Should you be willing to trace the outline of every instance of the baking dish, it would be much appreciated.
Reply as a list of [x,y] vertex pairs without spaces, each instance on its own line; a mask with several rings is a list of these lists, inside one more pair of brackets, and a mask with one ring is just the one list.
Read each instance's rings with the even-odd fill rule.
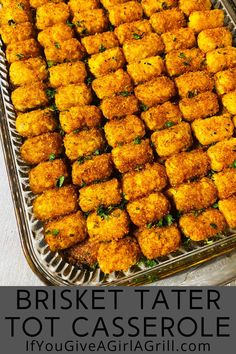
[[[0,55],[0,76],[1,92],[0,103],[1,119],[0,123],[1,129],[1,137],[15,209],[22,246],[25,255],[32,269],[45,283],[53,285],[93,285],[97,286],[102,285],[144,285],[204,262],[226,253],[236,248],[236,235],[233,231],[226,235],[222,235],[216,240],[207,244],[194,244],[182,246],[179,251],[167,257],[158,260],[158,264],[149,269],[145,264],[141,262],[125,273],[118,272],[105,277],[98,269],[92,271],[84,270],[80,270],[64,261],[59,254],[50,252],[49,248],[44,241],[41,223],[34,218],[32,210],[32,203],[34,196],[30,190],[28,180],[28,168],[22,160],[19,151],[21,144],[21,138],[17,133],[15,129],[15,114],[10,99],[9,93],[8,72],[4,52],[1,44]],[[224,9],[226,16],[226,23],[235,36],[236,30],[236,21],[235,6],[232,1],[220,0],[222,1],[213,1],[214,7]]]

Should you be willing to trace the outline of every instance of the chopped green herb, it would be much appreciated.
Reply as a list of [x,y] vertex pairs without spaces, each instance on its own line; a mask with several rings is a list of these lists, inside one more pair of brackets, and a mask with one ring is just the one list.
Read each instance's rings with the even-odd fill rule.
[[85,186],[87,185],[86,182],[83,181],[81,185],[81,188],[87,187]]
[[109,213],[107,208],[103,205],[100,205],[97,210],[97,215],[101,217],[103,220],[108,218],[109,217]]
[[22,60],[24,57],[24,55],[20,53],[17,53],[16,56],[19,60]]
[[47,65],[49,69],[50,68],[54,66],[54,62],[52,61],[47,61]]
[[189,249],[191,245],[191,239],[186,237],[184,238],[182,243],[185,248]]
[[50,232],[55,236],[57,236],[59,234],[59,230],[58,229],[54,229]]
[[126,205],[128,204],[128,200],[124,199],[126,198],[124,196],[119,206],[119,209],[124,210]]
[[215,229],[217,229],[218,228],[216,224],[215,223],[211,223],[210,226]]
[[140,35],[136,33],[133,33],[133,38],[137,40],[142,39],[143,35],[143,34]]
[[89,35],[89,30],[88,32],[87,28],[83,28],[81,32],[81,34],[85,35]]
[[47,90],[46,88],[46,93],[49,99],[53,99],[55,96],[56,90],[52,88],[48,88]]
[[164,217],[164,218],[167,225],[170,226],[174,223],[175,220],[174,217],[170,214]]
[[51,110],[55,112],[59,111],[55,103],[51,105],[50,108]]
[[138,137],[134,139],[134,144],[137,145],[141,144],[142,140],[141,137]]
[[166,2],[162,2],[162,4],[161,5],[164,10],[168,9],[169,7]]
[[140,107],[141,111],[145,112],[150,108],[148,106],[142,103],[141,105],[140,103]]
[[86,80],[87,85],[91,86],[90,85],[92,84],[93,80],[93,78],[92,77],[88,77]]
[[183,59],[186,59],[186,55],[182,52],[180,54],[179,52],[179,57]]
[[157,281],[158,279],[159,281],[159,277],[155,274],[152,274],[148,276],[149,281],[152,282],[152,283]]
[[196,95],[197,97],[198,91],[196,90],[192,91],[189,91],[187,95],[189,99],[190,98],[194,98]]
[[144,259],[142,262],[145,266],[151,268],[157,265],[157,262],[154,260]]
[[169,128],[173,126],[174,126],[175,123],[171,121],[169,121],[165,123],[165,127]]
[[106,48],[102,43],[99,48],[99,52],[103,52],[107,49]]
[[94,151],[93,155],[97,156],[100,155],[100,150],[98,149]]
[[57,49],[60,49],[61,47],[59,43],[57,42],[54,43],[54,44]]
[[146,227],[149,229],[151,229],[153,227],[153,223],[149,223],[149,225],[148,223]]
[[72,22],[71,23],[68,19],[66,23],[70,28],[73,28],[75,26]]
[[49,161],[51,161],[55,160],[56,157],[54,153],[53,153],[49,155]]
[[131,93],[133,92],[126,91],[122,91],[124,92],[121,92],[118,94],[124,97],[127,97],[133,94]]
[[183,61],[183,65],[186,66],[190,66],[190,63],[185,61],[184,63]]
[[114,26],[111,24],[110,23],[108,30],[111,32],[113,32],[115,27],[116,26]]
[[65,179],[65,177],[64,176],[60,176],[57,180],[56,183],[56,187],[61,188],[63,186]]
[[236,170],[236,159],[233,163],[233,164],[230,165],[231,168],[235,168]]
[[219,204],[217,203],[216,202],[213,206],[214,209],[219,209]]
[[74,134],[78,134],[80,131],[80,129],[77,129],[73,131]]

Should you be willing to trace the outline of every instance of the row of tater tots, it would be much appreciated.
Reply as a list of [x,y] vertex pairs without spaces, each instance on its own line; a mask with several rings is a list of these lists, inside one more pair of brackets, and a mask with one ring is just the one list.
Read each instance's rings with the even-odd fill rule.
[[[34,201],[34,212],[36,217],[45,222],[45,237],[52,251],[65,250],[66,257],[72,262],[92,265],[98,260],[101,269],[107,274],[115,270],[126,270],[138,261],[140,250],[149,260],[174,252],[181,244],[181,234],[171,214],[174,206],[182,215],[178,223],[184,235],[195,241],[207,239],[225,230],[227,222],[230,227],[236,227],[235,211],[236,207],[236,140],[233,136],[236,111],[236,50],[232,45],[232,34],[224,25],[224,14],[222,10],[211,10],[211,1],[169,0],[165,2],[157,0],[128,1],[124,0],[100,0],[65,1],[30,0],[30,4],[36,11],[37,42],[28,1],[7,1],[3,1],[3,15],[1,19],[1,35],[7,47],[6,53],[10,68],[10,79],[15,88],[12,94],[12,101],[18,113],[16,123],[17,131],[27,139],[21,149],[22,158],[31,165],[38,165],[30,170],[30,184],[33,192],[41,195]],[[55,102],[64,138],[58,133],[58,123],[50,103]],[[128,236],[130,229],[130,220],[136,227],[135,238]],[[61,156],[63,149],[71,165],[72,185],[68,164]],[[88,214],[87,220],[78,208],[77,186],[80,188],[79,205],[82,211]],[[100,101],[100,108],[93,104],[94,92]],[[43,47],[47,65],[41,54],[39,44]],[[120,181],[116,176],[115,170],[122,174]],[[107,142],[111,148],[111,153],[106,152]],[[196,140],[200,145],[197,149],[190,151],[196,145]],[[177,93],[181,100],[176,103]],[[171,187],[166,190],[169,181]]]

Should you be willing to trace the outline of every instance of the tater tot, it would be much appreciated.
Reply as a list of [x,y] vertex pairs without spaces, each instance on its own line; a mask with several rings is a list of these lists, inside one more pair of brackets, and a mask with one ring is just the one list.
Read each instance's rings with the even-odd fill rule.
[[77,194],[75,188],[72,186],[64,186],[64,187],[52,189],[46,191],[41,195],[36,198],[33,203],[33,208],[35,217],[40,220],[44,221],[75,212],[78,208],[77,199]]
[[113,147],[119,146],[120,144],[127,143],[131,142],[137,138],[142,138],[145,134],[145,127],[143,123],[137,116],[133,115],[129,115],[119,120],[113,120],[107,123],[104,128],[106,137],[107,140],[109,145]]
[[164,2],[161,0],[142,0],[141,3],[143,7],[145,14],[149,17],[154,13],[160,11],[172,8],[172,7],[176,7],[178,5],[178,1],[176,0],[168,0]]
[[129,74],[133,80],[135,84],[140,84],[140,83],[148,81],[158,76],[162,75],[165,71],[165,67],[164,62],[162,58],[158,56],[156,56],[145,59],[132,63],[127,66],[127,70]]
[[74,106],[81,105],[87,105],[91,103],[92,101],[92,95],[91,90],[85,85],[87,84],[71,84],[66,86],[58,88],[56,93],[55,96],[55,102],[57,107],[60,111],[64,111],[69,109]]
[[13,26],[20,23],[30,22],[32,18],[31,19],[31,14],[30,10],[29,5],[26,1],[22,2],[18,1],[10,1],[12,2],[7,5],[3,6],[1,9],[0,26],[7,25]]
[[125,60],[123,52],[121,48],[117,47],[116,47],[104,51],[104,52],[98,54],[94,54],[88,61],[88,64],[91,72],[97,77],[105,75],[113,71],[115,71],[124,66],[125,62]]
[[220,27],[222,28],[209,29],[203,30],[198,36],[198,45],[201,50],[205,53],[206,53],[215,49],[230,46],[232,45],[232,35],[230,31],[226,28],[224,27]]
[[8,24],[1,27],[0,28],[0,32],[3,42],[7,45],[11,43],[15,43],[21,41],[27,40],[34,37],[34,30],[33,26],[31,22],[25,22],[23,23],[11,25]]
[[211,166],[212,170],[219,172],[220,171],[232,164],[236,161],[236,138],[232,138],[228,140],[224,140],[210,147],[207,152],[211,162]]
[[44,60],[42,58],[38,57],[39,58],[32,58],[22,61],[17,61],[11,64],[9,71],[9,74],[11,82],[14,86],[20,86],[36,81],[44,81],[48,76],[46,64]]
[[71,38],[71,39],[65,41],[60,44],[62,45],[52,45],[48,47],[45,48],[45,55],[48,62],[52,62],[54,64],[58,63],[62,63],[66,61],[70,61],[81,60],[84,56],[85,52],[83,47],[80,42],[76,39],[75,38]]
[[151,138],[154,145],[159,156],[166,157],[186,150],[191,147],[193,141],[192,139],[191,128],[189,124],[185,122],[179,124],[170,128],[157,132],[153,133]]
[[236,89],[236,79],[235,81],[236,74],[236,68],[232,68],[234,69],[224,70],[226,71],[221,71],[215,74],[215,84],[217,92],[220,95],[227,93]]
[[232,47],[227,47],[225,48],[220,48],[207,53],[206,56],[206,62],[208,70],[212,73],[216,73],[220,71],[232,68],[236,66],[236,48]]
[[178,104],[176,104],[169,102],[165,102],[164,104],[156,106],[151,108],[145,112],[142,112],[141,117],[144,121],[146,125],[151,131],[158,130],[180,123],[182,120],[182,114],[179,108]]
[[228,224],[231,228],[236,228],[236,196],[231,197],[231,198],[220,201],[219,202],[219,208],[220,210],[223,214]]
[[173,9],[167,10],[156,13],[151,16],[150,21],[151,24],[153,28],[157,34],[161,34],[167,32],[172,31],[179,28],[187,26],[186,25],[186,20],[182,11],[178,10],[180,9]]
[[113,161],[115,165],[119,172],[124,173],[135,169],[146,164],[147,163],[152,162],[154,158],[152,149],[151,149],[149,140],[147,138],[146,140],[138,141],[138,143],[134,142],[121,146],[116,147],[112,151],[112,155]]
[[142,252],[146,258],[150,259],[154,259],[160,257],[165,256],[175,251],[180,247],[181,241],[181,234],[176,226],[166,227],[160,228],[154,227],[150,229],[146,228],[140,229],[137,233],[137,238]]
[[205,118],[209,116],[212,116],[218,113],[219,109],[219,105],[218,98],[216,94],[211,92],[203,92],[194,97],[188,98],[184,98],[179,102],[179,106],[185,120],[189,121],[193,121],[197,119]]
[[126,97],[122,96],[116,96],[111,98],[107,98],[103,100],[100,107],[102,111],[104,116],[108,119],[118,118],[127,115],[131,115],[136,113],[139,111],[139,107],[137,98],[133,95],[131,95]]
[[13,91],[11,96],[12,102],[16,110],[19,111],[24,112],[31,109],[37,108],[41,106],[42,107],[47,105],[49,101],[46,93],[46,89],[45,85],[40,82],[36,82],[28,84],[19,87]]
[[184,98],[185,97],[191,98],[200,93],[208,91],[212,91],[215,83],[213,78],[211,76],[207,71],[195,71],[197,72],[183,74],[175,79],[175,82],[178,89],[179,95]]
[[12,43],[7,46],[6,52],[6,56],[7,60],[10,64],[14,62],[31,58],[39,57],[40,55],[39,47],[37,42],[33,39],[28,39],[30,40],[19,41],[21,42]]
[[214,174],[212,178],[215,184],[218,191],[219,198],[222,199],[226,199],[230,197],[234,194],[236,193],[236,169],[234,168],[230,168],[221,172]]
[[129,74],[122,69],[120,69],[115,72],[98,78],[93,81],[92,83],[92,87],[99,99],[102,99],[106,97],[110,97],[120,93],[120,94],[127,95],[133,90],[133,85],[130,77]]
[[62,153],[63,145],[62,139],[60,134],[56,133],[47,133],[34,137],[28,138],[23,144],[20,151],[22,159],[28,164],[33,165],[49,160],[51,156],[57,157]]
[[99,0],[79,0],[81,1],[75,0],[69,0],[68,5],[72,13],[73,14],[77,12],[87,11],[88,10],[92,10],[98,8],[100,4],[99,5]]
[[233,91],[224,95],[222,99],[223,104],[226,109],[233,115],[236,115],[236,90]]
[[166,186],[167,182],[167,178],[165,168],[161,165],[157,163],[152,164],[154,165],[147,164],[143,170],[139,171],[133,171],[123,175],[122,180],[122,186],[124,194],[126,199],[132,201],[138,198],[144,197],[144,196],[156,191],[160,191]]
[[74,84],[83,83],[85,80],[87,76],[86,68],[84,63],[79,61],[77,62],[67,63],[63,63],[56,66],[54,66],[49,69],[49,73],[50,75],[49,80],[51,87],[56,88],[62,86],[66,86],[70,84]]
[[51,221],[47,223],[44,229],[45,240],[49,246],[50,250],[54,252],[61,250],[66,249],[84,240],[87,236],[87,232],[86,221],[81,211],[76,212],[78,213],[71,214],[67,216],[62,217],[56,220]]
[[205,66],[205,55],[200,49],[196,48],[191,48],[193,49],[188,49],[173,51],[167,54],[166,57],[166,64],[167,70],[170,76],[176,76],[181,75],[188,72],[203,70]]
[[91,35],[104,32],[108,27],[108,19],[103,9],[94,9],[92,10],[91,10],[80,12],[74,14],[73,22],[75,26],[77,32],[80,36]]
[[81,41],[85,48],[87,53],[90,55],[99,53],[111,48],[118,47],[119,43],[114,33],[115,32],[106,32],[102,33],[99,33],[91,36],[83,37]]
[[163,103],[171,98],[175,96],[176,92],[175,85],[173,81],[167,77],[163,76],[152,80],[147,83],[141,84],[135,88],[135,94],[139,101],[140,101],[145,105],[149,106],[150,107]]
[[110,177],[113,171],[113,164],[111,154],[101,154],[103,155],[96,156],[90,159],[80,160],[76,161],[72,166],[72,176],[73,184],[81,186],[88,185],[94,182],[105,179]]
[[181,229],[184,235],[194,241],[201,241],[206,240],[215,236],[219,233],[224,231],[227,225],[224,217],[219,210],[212,209],[208,209],[199,215],[192,213],[181,216],[179,224]]
[[115,29],[115,34],[117,37],[121,45],[124,44],[125,41],[134,39],[139,37],[143,37],[144,35],[149,34],[152,32],[152,28],[148,20],[138,20],[140,21],[136,21],[122,24],[116,28]]
[[143,10],[141,4],[140,4],[136,1],[128,1],[127,3],[115,5],[114,7],[109,8],[109,19],[112,25],[117,26],[122,25],[120,24],[136,21],[141,19],[143,15]]
[[199,120],[201,119],[195,120],[192,124],[192,128],[197,139],[203,145],[209,145],[232,137],[234,130],[234,126],[232,120],[228,114],[223,114],[225,115],[211,117],[204,120]]
[[46,4],[49,3],[57,3],[64,2],[64,0],[29,0],[31,7],[36,8],[41,7],[41,6]]
[[217,199],[217,190],[213,181],[208,178],[204,178],[199,181],[190,183],[183,184],[176,188],[171,188],[168,192],[169,196],[173,198],[175,204],[178,211],[183,212],[189,212],[193,210],[198,210],[209,207],[215,203]]
[[94,212],[89,215],[87,219],[87,224],[88,232],[90,239],[90,241],[95,242],[106,242],[114,240],[117,240],[122,238],[129,233],[129,218],[127,212],[123,210],[118,209],[114,209],[112,212],[104,216],[100,216],[98,212]]
[[114,240],[108,243],[101,243],[98,253],[98,261],[100,268],[105,274],[109,274],[115,271],[126,271],[132,266],[136,264],[139,259],[140,255],[140,249],[137,242],[135,238],[128,237],[118,240]]
[[214,9],[212,10],[194,11],[190,14],[188,26],[191,28],[197,33],[201,32],[203,30],[215,28],[224,26],[224,11],[219,9]]
[[97,256],[98,250],[100,246],[100,243],[91,242],[88,237],[87,239],[86,239],[82,242],[78,243],[75,245],[67,249],[63,252],[63,255],[67,261],[71,264],[75,265],[80,268],[91,267],[92,267],[96,266],[97,262]]
[[173,50],[186,49],[192,48],[196,46],[196,40],[194,32],[191,28],[181,28],[179,29],[173,30],[173,31],[162,34],[162,39],[164,43],[166,52],[169,52]]
[[124,54],[126,59],[128,63],[130,63],[144,59],[153,56],[155,56],[163,52],[164,48],[164,45],[162,40],[160,36],[154,33],[150,33],[142,37],[143,36],[138,36],[137,39],[128,40],[124,43],[123,48]]
[[182,11],[188,16],[194,11],[210,10],[212,5],[211,2],[211,0],[179,0],[179,6]]
[[73,31],[67,24],[61,23],[59,23],[42,31],[38,33],[38,40],[41,45],[41,46],[46,47],[52,46],[54,45],[59,46],[65,41],[69,39],[73,38]]
[[100,0],[100,1],[104,8],[109,9],[109,8],[119,4],[122,4],[129,1],[130,0]]
[[100,130],[93,128],[95,129],[80,131],[82,132],[75,132],[68,134],[65,135],[64,139],[64,143],[67,157],[71,160],[75,160],[81,157],[86,156],[93,154],[96,150],[102,150],[104,146],[104,140]]
[[16,122],[16,129],[19,134],[24,137],[31,137],[54,131],[57,128],[58,124],[55,118],[53,113],[51,109],[45,108],[47,109],[41,109],[24,113],[20,113],[17,115]]
[[30,170],[29,177],[30,188],[34,194],[39,194],[45,191],[46,190],[51,189],[57,186],[58,179],[59,180],[62,176],[65,181],[68,177],[68,170],[66,165],[64,161],[60,159],[56,159],[51,161],[43,162],[38,165],[37,166]]
[[48,3],[44,5],[38,8],[37,7],[36,16],[36,25],[39,30],[42,30],[48,27],[52,27],[54,25],[58,23],[66,23],[69,17],[69,10],[68,6],[64,3],[56,3],[58,4],[52,3]]
[[183,152],[179,154],[173,156],[166,160],[165,165],[167,174],[169,179],[172,186],[176,186],[180,184],[194,179],[197,177],[202,177],[206,175],[210,169],[210,161],[207,153],[202,150],[195,150],[190,152]]
[[66,133],[70,133],[76,130],[86,128],[91,128],[99,126],[101,122],[102,116],[101,112],[99,108],[95,106],[91,106],[85,105],[86,106],[81,106],[71,107],[68,111],[60,112],[60,123],[62,128]]
[[109,181],[96,184],[80,189],[80,193],[79,202],[81,208],[84,212],[88,212],[96,209],[100,206],[108,207],[112,205],[117,205],[121,202],[122,198],[121,193],[121,189],[119,183],[117,179],[113,179]]
[[141,227],[153,222],[158,221],[168,214],[170,210],[170,204],[166,197],[161,193],[153,193],[148,196],[129,203],[127,205],[127,210],[132,222],[137,226]]

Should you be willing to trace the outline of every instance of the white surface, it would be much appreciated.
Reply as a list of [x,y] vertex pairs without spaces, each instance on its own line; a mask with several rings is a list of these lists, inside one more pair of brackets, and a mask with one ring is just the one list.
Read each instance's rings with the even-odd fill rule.
[[[0,224],[1,228],[0,243],[1,254],[0,257],[0,286],[39,286],[43,284],[31,270],[26,261],[23,252],[21,248],[20,241],[9,187],[4,160],[0,143]],[[236,252],[230,256],[221,258],[203,267],[203,266],[191,270],[177,275],[159,282],[158,285],[172,285],[176,284],[183,285],[196,285],[196,283],[203,285],[209,285],[205,280],[206,273],[211,272],[213,284],[214,284],[214,279],[219,273],[219,268],[224,280],[226,278],[230,280],[235,276],[234,271],[232,271],[232,265],[236,264]],[[235,283],[230,283],[230,285],[236,285],[236,281]]]

